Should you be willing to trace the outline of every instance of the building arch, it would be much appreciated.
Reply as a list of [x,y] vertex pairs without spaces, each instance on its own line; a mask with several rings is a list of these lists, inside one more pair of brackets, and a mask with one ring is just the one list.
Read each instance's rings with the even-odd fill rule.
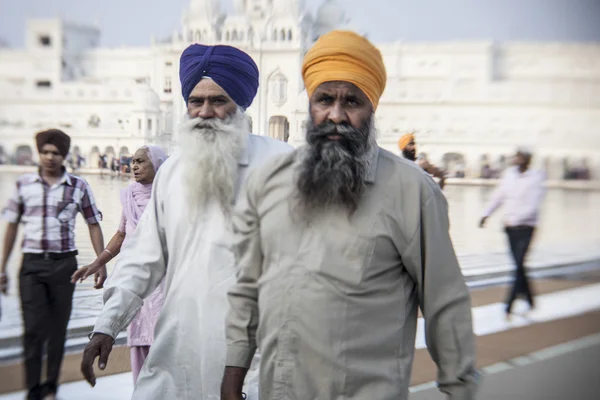
[[288,82],[287,78],[278,67],[269,77],[268,82],[268,88],[271,100],[278,108],[287,102]]
[[88,159],[89,161],[88,166],[93,167],[91,168],[101,167],[99,164],[100,154],[100,150],[98,146],[92,146],[90,151],[88,155]]
[[119,151],[119,156],[126,156],[130,155],[130,154],[129,150],[127,146],[121,146],[121,147]]
[[292,41],[292,31],[290,28],[287,33],[287,39],[288,41]]
[[202,32],[198,29],[195,34],[195,39],[196,43],[200,43],[202,39],[201,33]]
[[464,155],[460,153],[453,152],[449,152],[444,154],[442,158],[444,169],[447,173],[449,177],[464,177],[465,173],[466,164]]
[[280,32],[280,39],[281,41],[285,41],[286,39],[286,34],[285,29],[282,28]]
[[20,165],[34,165],[33,156],[33,151],[30,145],[20,145],[16,147],[15,156],[15,164]]
[[269,136],[282,141],[288,142],[289,138],[289,123],[288,119],[284,116],[278,115],[280,116],[272,116],[269,120]]

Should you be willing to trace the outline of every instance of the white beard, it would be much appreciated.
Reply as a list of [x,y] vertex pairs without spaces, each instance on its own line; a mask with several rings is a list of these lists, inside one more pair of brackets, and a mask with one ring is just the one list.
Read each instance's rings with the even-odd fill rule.
[[234,197],[235,184],[237,176],[237,164],[238,158],[247,145],[247,136],[250,130],[249,119],[239,107],[234,114],[224,120],[216,118],[208,119],[197,118],[189,120],[182,124],[180,137],[181,157],[183,165],[183,183],[188,205],[193,214],[209,203],[215,200],[226,216],[230,214]]

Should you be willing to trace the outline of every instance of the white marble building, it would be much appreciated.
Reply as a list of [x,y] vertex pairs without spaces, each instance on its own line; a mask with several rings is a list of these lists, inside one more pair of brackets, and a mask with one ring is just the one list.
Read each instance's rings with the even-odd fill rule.
[[[99,48],[100,32],[97,28],[70,23],[58,19],[28,20],[25,47],[21,49],[0,48],[0,151],[7,157],[23,163],[30,155],[35,159],[34,132],[56,126],[73,137],[73,150],[88,158],[88,164],[95,167],[98,153],[130,153],[145,143],[157,143],[169,148],[176,138],[177,126],[185,111],[178,76],[179,54],[192,42],[229,44],[244,49],[254,58],[261,72],[259,93],[248,112],[253,122],[253,132],[285,139],[295,145],[302,144],[308,102],[300,74],[303,55],[319,35],[335,28],[350,26],[343,10],[335,0],[325,0],[314,16],[307,12],[300,0],[234,0],[234,12],[228,15],[222,12],[218,0],[190,0],[179,27],[168,40],[153,41],[149,47]],[[416,43],[377,43],[384,56],[388,74],[387,87],[377,111],[380,145],[396,152],[399,135],[415,130],[420,151],[425,152],[431,160],[452,170],[464,168],[468,176],[478,176],[483,156],[494,162],[501,156],[510,154],[516,145],[526,145],[536,149],[538,163],[546,167],[551,178],[561,178],[563,162],[587,163],[595,177],[600,176],[600,44],[456,42]]]

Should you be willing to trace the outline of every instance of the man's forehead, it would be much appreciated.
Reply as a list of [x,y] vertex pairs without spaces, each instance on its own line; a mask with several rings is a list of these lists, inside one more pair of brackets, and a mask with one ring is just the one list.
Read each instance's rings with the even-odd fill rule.
[[214,81],[213,79],[203,78],[194,88],[190,94],[190,97],[206,97],[223,96],[230,97],[225,90]]
[[328,81],[330,82],[325,82],[319,85],[315,91],[315,93],[329,93],[336,92],[348,95],[360,96],[366,98],[367,98],[363,91],[354,84],[350,82],[344,81]]
[[47,143],[43,145],[41,149],[43,151],[50,151],[59,152],[58,148],[54,145],[49,143]]

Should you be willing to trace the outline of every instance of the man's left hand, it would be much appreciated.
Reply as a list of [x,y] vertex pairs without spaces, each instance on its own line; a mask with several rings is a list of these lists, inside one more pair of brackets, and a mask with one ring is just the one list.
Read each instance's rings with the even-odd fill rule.
[[226,368],[221,387],[221,400],[241,400],[245,399],[245,395],[243,393],[243,385],[246,374],[248,370],[246,368],[234,367],[227,366]]
[[101,269],[94,274],[94,280],[95,284],[94,287],[95,289],[99,289],[103,288],[103,285],[106,280],[107,276],[107,273],[106,266],[103,266]]

